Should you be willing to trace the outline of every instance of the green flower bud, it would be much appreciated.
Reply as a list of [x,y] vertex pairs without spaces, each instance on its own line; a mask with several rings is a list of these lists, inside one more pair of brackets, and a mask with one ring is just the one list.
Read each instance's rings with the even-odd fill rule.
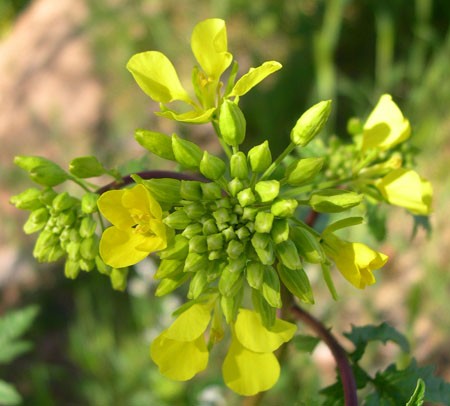
[[276,245],[276,250],[279,258],[282,263],[283,264],[290,269],[294,269],[292,270],[303,268],[295,245],[291,240],[288,240]]
[[207,251],[208,250],[207,245],[207,241],[206,236],[200,235],[196,235],[198,236],[193,236],[189,241],[189,252],[203,253]]
[[112,268],[104,263],[104,262],[98,254],[95,259],[95,264],[99,273],[106,275],[110,275],[112,271]]
[[280,244],[280,243],[289,239],[289,224],[287,219],[275,219],[272,227],[271,234],[272,240],[273,240],[275,244]]
[[237,198],[239,202],[239,204],[243,207],[250,205],[256,202],[256,198],[251,188],[246,188],[238,193]]
[[191,239],[192,237],[202,233],[203,228],[201,224],[199,223],[194,223],[187,226],[182,233],[182,236],[186,237],[187,239]]
[[25,233],[30,234],[40,230],[45,226],[49,217],[49,213],[47,209],[43,207],[36,210],[32,211],[27,221],[23,227]]
[[172,148],[176,161],[182,166],[187,169],[198,170],[202,159],[203,153],[201,149],[195,144],[189,141],[181,139],[176,134],[172,134]]
[[71,231],[70,229],[70,234],[69,236],[70,240],[76,242],[80,242],[82,238],[80,235],[78,230],[74,229],[72,229]]
[[208,250],[213,251],[222,249],[224,241],[223,242],[224,237],[221,233],[217,233],[217,234],[208,235],[207,238],[207,244]]
[[207,273],[208,275],[208,270],[206,269],[202,269],[194,274],[193,278],[192,278],[189,286],[189,290],[187,296],[190,299],[196,299],[201,295],[208,284]]
[[268,329],[272,328],[276,320],[276,309],[267,303],[266,299],[262,295],[258,289],[252,289],[252,301],[254,309],[260,314],[263,325]]
[[199,202],[194,202],[184,206],[184,210],[187,215],[192,219],[200,219],[206,212],[206,210],[204,206]]
[[42,204],[46,205],[47,206],[52,206],[53,199],[57,196],[57,194],[53,189],[49,188],[45,188],[45,189],[41,191],[41,194],[39,198]]
[[246,268],[246,275],[248,284],[253,288],[258,290],[262,287],[264,270],[263,266],[260,262],[256,261],[253,261],[249,262]]
[[47,256],[50,249],[55,245],[59,244],[59,240],[58,236],[54,234],[50,231],[44,230],[40,234],[36,241],[36,243],[33,252],[33,256],[38,259],[39,262],[43,262]]
[[242,215],[244,210],[243,211],[243,207],[238,204],[236,204],[233,208],[233,213],[234,213],[240,216]]
[[185,273],[182,272],[162,279],[157,288],[154,295],[158,297],[166,295],[185,283],[191,275],[190,271]]
[[287,183],[294,186],[298,186],[309,182],[321,171],[325,158],[313,158],[309,158],[301,159],[292,163],[286,170],[286,177]]
[[290,292],[295,296],[305,303],[314,304],[314,299],[312,290],[310,284],[309,280],[303,268],[293,270],[286,267],[282,264],[278,264],[278,272],[281,279],[283,283]]
[[79,235],[83,238],[87,238],[92,236],[95,232],[96,231],[97,223],[91,216],[87,216],[82,218],[80,225],[79,231]]
[[245,220],[251,221],[255,220],[256,214],[258,213],[259,209],[255,207],[246,207],[243,209],[242,220],[246,221]]
[[224,296],[234,296],[241,288],[243,284],[244,272],[233,272],[228,265],[223,270],[219,280],[218,288],[220,293]]
[[290,237],[296,246],[299,254],[304,260],[310,263],[322,263],[326,261],[326,256],[317,238],[308,231],[300,227],[293,227],[290,231]]
[[222,233],[225,238],[225,239],[227,242],[232,240],[236,238],[236,235],[232,226],[230,226],[222,231]]
[[161,279],[169,277],[173,277],[175,275],[183,272],[184,264],[183,260],[163,259],[160,264],[153,278],[156,279]]
[[62,227],[66,226],[68,227],[72,225],[76,219],[76,211],[72,210],[67,210],[60,213],[57,218],[57,224]]
[[184,236],[178,233],[168,244],[168,246],[164,250],[160,252],[160,258],[170,260],[184,260],[188,254],[189,246],[189,240]]
[[85,157],[81,157],[73,159],[69,164],[69,169],[70,173],[78,177],[83,178],[97,177],[105,173],[103,166],[96,157],[92,156],[87,156]]
[[184,266],[184,272],[196,272],[204,268],[208,265],[208,260],[207,255],[194,252],[190,252],[186,258]]
[[249,175],[248,170],[247,160],[245,154],[242,152],[237,152],[231,156],[230,161],[230,169],[231,177],[236,178],[240,180],[247,180]]
[[267,140],[261,144],[254,147],[248,152],[248,159],[250,163],[251,168],[254,173],[264,172],[270,165],[272,162],[272,158],[271,153],[268,142]]
[[30,178],[35,182],[43,186],[53,187],[62,183],[68,179],[68,174],[57,165],[53,163],[35,167],[30,173]]
[[239,256],[240,257],[234,258],[229,258],[228,261],[228,265],[231,271],[234,272],[243,271],[246,265],[247,261],[247,255],[244,253]]
[[217,260],[223,257],[223,251],[221,250],[213,250],[208,253],[208,259],[211,261]]
[[51,161],[41,157],[37,156],[28,156],[18,155],[20,156],[15,156],[14,160],[14,164],[29,172],[30,172],[34,169],[39,166],[48,165],[53,165],[58,166]]
[[202,193],[201,182],[195,181],[183,181],[182,179],[181,183],[180,194],[183,199],[190,200],[201,200],[202,198]]
[[272,242],[271,244],[270,240],[268,244],[263,249],[259,249],[255,248],[256,253],[258,257],[258,258],[263,265],[271,265],[274,263],[275,259]]
[[228,324],[235,320],[242,300],[243,288],[241,288],[235,296],[221,296],[221,306],[225,319]]
[[214,260],[216,261],[210,261],[209,264],[207,272],[207,277],[208,283],[209,283],[215,280],[221,275],[223,270],[227,264],[223,261],[219,260]]
[[66,251],[68,255],[69,259],[74,261],[79,259],[80,242],[77,242],[71,241],[67,244],[66,249]]
[[280,186],[279,182],[276,180],[269,180],[267,181],[263,181],[259,182],[255,185],[255,189],[259,197],[262,202],[266,202],[270,201],[274,199],[278,196],[279,192]]
[[250,232],[250,233],[254,233],[255,229],[255,225],[254,222],[251,221],[246,223],[246,226]]
[[214,234],[218,232],[218,227],[217,229],[216,223],[214,219],[210,218],[203,223],[203,234],[206,235]]
[[227,249],[227,253],[230,258],[237,258],[243,253],[244,249],[243,244],[236,240],[231,240],[228,245]]
[[279,278],[277,273],[272,266],[264,266],[263,279],[262,288],[262,292],[263,296],[268,303],[273,307],[277,308],[281,308],[282,304],[281,300],[280,287],[280,283]]
[[256,232],[261,233],[270,233],[272,226],[274,218],[274,214],[260,211],[256,216],[255,221],[255,228]]
[[192,221],[183,210],[176,210],[163,219],[163,222],[168,226],[174,229],[180,230],[184,230]]
[[50,248],[48,252],[47,251],[47,256],[46,261],[49,262],[55,262],[64,257],[66,253],[59,243]]
[[291,217],[293,216],[296,209],[298,205],[298,202],[294,199],[282,199],[284,200],[279,200],[274,203],[271,207],[271,212],[274,216],[286,218]]
[[129,268],[127,267],[125,268],[112,268],[112,270],[110,276],[111,284],[114,290],[122,291],[126,291],[125,290],[127,286],[127,279]]
[[216,225],[219,231],[223,231],[231,226],[227,223],[216,223]]
[[20,209],[27,210],[34,210],[42,207],[41,199],[40,201],[41,190],[36,188],[30,188],[10,198],[10,204],[11,204]]
[[352,192],[340,189],[325,189],[312,194],[309,200],[309,204],[312,208],[314,210],[321,213],[335,213],[344,211],[360,204],[362,200],[362,195]]
[[237,179],[239,178],[235,178],[228,182],[228,188],[230,192],[233,197],[236,197],[238,193],[244,189],[244,185],[241,180]]
[[76,279],[80,271],[80,267],[77,261],[67,260],[66,259],[64,270],[65,276],[70,279]]
[[210,154],[206,151],[204,151],[202,159],[200,163],[200,172],[207,178],[212,180],[216,180],[220,178],[224,174],[226,169],[226,165],[224,161]]
[[230,221],[230,214],[228,210],[224,208],[220,208],[212,213],[217,223],[226,223]]
[[247,239],[250,235],[250,233],[247,227],[243,226],[236,231],[237,238],[238,237],[241,241]]
[[94,234],[90,237],[83,240],[80,245],[80,254],[84,259],[89,260],[94,260],[97,255],[98,255],[99,249],[99,241],[98,236]]
[[229,197],[223,197],[215,202],[217,209],[223,208],[230,209],[232,206],[231,202]]
[[237,104],[226,99],[225,98],[220,108],[219,124],[220,132],[223,138],[228,145],[237,146],[241,144],[245,140],[246,124],[245,117]]
[[181,186],[181,181],[174,179],[168,178],[152,179],[146,180],[141,178],[137,175],[130,175],[136,182],[144,185],[150,192],[155,199],[159,202],[165,202],[169,203],[178,202],[181,198],[180,192]]
[[270,240],[270,235],[266,233],[260,233],[256,232],[253,236],[251,240],[252,244],[255,249],[263,249],[269,244]]
[[99,197],[100,196],[96,193],[87,193],[82,197],[81,202],[81,209],[83,213],[89,214],[93,213],[97,211],[97,201]]
[[202,191],[202,195],[205,200],[214,200],[219,199],[222,197],[222,193],[221,189],[219,185],[213,182],[209,182],[211,183],[202,183],[201,186]]
[[176,161],[176,159],[172,149],[172,140],[170,136],[164,134],[143,129],[136,129],[134,136],[137,142],[142,146],[151,152],[160,157],[167,160]]
[[347,132],[351,135],[357,135],[362,133],[363,131],[363,124],[359,118],[355,117],[351,117],[347,122],[347,127],[346,125]]
[[321,131],[328,119],[331,109],[331,100],[326,101],[322,101],[316,104],[303,113],[296,123],[290,134],[291,141],[298,146],[305,146]]
[[70,242],[70,233],[71,229],[67,227],[62,231],[62,232],[59,237],[60,241],[66,241]]
[[52,207],[56,212],[60,212],[68,209],[75,205],[77,201],[77,199],[71,196],[66,192],[62,192],[64,193],[59,194],[54,198],[52,203]]
[[216,301],[212,319],[211,322],[210,335],[211,343],[216,344],[222,340],[224,336],[223,319],[223,313],[219,302]]

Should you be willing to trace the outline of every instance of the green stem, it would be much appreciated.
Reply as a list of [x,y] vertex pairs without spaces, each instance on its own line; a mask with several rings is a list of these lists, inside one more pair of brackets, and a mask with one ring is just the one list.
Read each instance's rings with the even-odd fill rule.
[[217,136],[220,143],[224,151],[228,157],[230,159],[232,155],[232,152],[230,148],[225,142],[220,132],[220,129],[217,121],[213,120],[212,123]]
[[252,175],[250,181],[250,187],[253,188],[254,188],[255,185],[257,180],[257,175],[259,175],[255,172],[252,172]]
[[294,197],[299,194],[321,189],[329,188],[345,183],[350,182],[355,180],[353,177],[344,178],[336,180],[332,180],[320,183],[317,185],[312,184],[299,187],[289,190],[280,195],[280,198],[285,198]]
[[263,180],[270,176],[273,172],[288,154],[293,151],[293,150],[296,146],[297,145],[291,142],[287,147],[277,158],[266,170],[261,177],[260,180]]
[[99,220],[100,225],[103,233],[104,229],[105,231],[105,227],[102,216],[99,210],[98,209],[97,213]]
[[84,182],[77,178],[72,176],[69,176],[69,179],[73,181],[74,183],[78,184],[81,188],[87,192],[92,192],[86,185]]

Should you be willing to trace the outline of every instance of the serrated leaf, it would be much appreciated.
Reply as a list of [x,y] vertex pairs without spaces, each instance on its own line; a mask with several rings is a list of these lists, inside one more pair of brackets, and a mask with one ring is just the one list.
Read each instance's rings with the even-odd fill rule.
[[22,341],[7,342],[0,346],[0,363],[7,363],[11,361],[17,357],[30,350],[33,346],[32,342],[20,340]]
[[386,323],[383,323],[378,326],[370,325],[359,327],[352,326],[352,331],[344,334],[356,347],[351,356],[352,360],[356,362],[361,359],[362,356],[369,341],[380,341],[384,343],[391,341],[397,344],[405,353],[409,353],[409,343],[403,335]]
[[31,325],[38,313],[38,307],[33,305],[34,306],[29,306],[23,309],[12,311],[8,313],[0,318],[0,348],[2,348],[5,344],[22,335]]
[[18,393],[14,386],[2,380],[0,380],[0,405],[3,406],[13,406],[18,405],[22,402],[22,398],[20,394]]
[[406,405],[407,406],[422,406],[424,401],[425,391],[425,384],[423,380],[422,379],[418,379],[416,387],[414,392],[412,396]]
[[296,349],[300,351],[306,352],[310,354],[312,353],[318,344],[321,340],[318,338],[313,336],[305,335],[297,335],[293,337],[292,341],[295,346]]

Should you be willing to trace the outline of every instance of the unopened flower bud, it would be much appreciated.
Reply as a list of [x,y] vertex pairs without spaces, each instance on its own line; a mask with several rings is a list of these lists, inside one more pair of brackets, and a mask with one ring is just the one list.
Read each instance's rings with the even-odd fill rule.
[[231,156],[230,161],[230,169],[231,177],[240,179],[241,180],[248,180],[248,169],[247,160],[243,152],[239,151]]
[[184,262],[181,260],[164,259],[161,262],[156,272],[153,277],[155,279],[161,279],[165,278],[172,277],[181,273],[183,273]]
[[195,252],[190,252],[186,258],[184,266],[184,272],[196,272],[202,269],[207,266],[208,262],[207,255],[203,254],[199,254]]
[[223,236],[224,236],[226,241],[228,241],[232,240],[236,238],[236,235],[232,226],[230,226],[222,231]]
[[296,123],[290,134],[291,141],[298,146],[305,146],[321,131],[328,119],[331,109],[331,99],[326,101],[322,101],[313,106],[303,113]]
[[244,185],[241,180],[237,179],[239,178],[233,178],[228,184],[228,188],[232,196],[235,197],[238,193],[244,189]]
[[211,183],[202,183],[201,186],[203,199],[208,200],[214,200],[219,199],[223,196],[222,195],[221,189],[219,185],[213,182],[209,182]]
[[127,279],[129,268],[127,267],[125,268],[112,268],[110,275],[111,284],[114,290],[123,291],[126,289],[127,285]]
[[201,182],[195,181],[186,181],[182,180],[181,183],[180,194],[183,199],[190,200],[200,200],[202,199],[202,195]]
[[191,222],[192,221],[183,210],[176,210],[163,219],[163,222],[168,226],[174,229],[180,230],[184,230]]
[[282,263],[283,264],[290,269],[298,269],[302,268],[301,262],[295,244],[290,240],[286,240],[276,246],[277,255]]
[[76,211],[72,210],[67,210],[60,213],[57,218],[57,224],[62,227],[68,227],[72,226],[72,225],[76,219]]
[[208,253],[208,259],[211,261],[217,260],[223,257],[223,251],[221,250],[213,250]]
[[272,307],[266,300],[261,293],[260,290],[252,289],[252,301],[254,309],[259,313],[262,322],[265,327],[270,330],[273,326],[276,320],[276,308]]
[[307,158],[301,159],[292,163],[286,170],[286,177],[287,183],[294,186],[298,186],[307,183],[313,179],[319,173],[322,168],[324,162],[324,158],[317,158],[313,157],[311,158]]
[[216,234],[208,235],[207,238],[207,244],[208,250],[213,251],[222,249],[224,241],[223,242],[224,238],[223,236],[220,232]]
[[67,244],[66,249],[66,251],[68,255],[69,259],[74,260],[74,261],[79,259],[80,242],[77,242],[71,241]]
[[166,249],[162,250],[160,253],[160,259],[180,260],[184,260],[188,254],[189,246],[189,240],[184,236],[178,233],[169,243]]
[[193,223],[191,224],[190,224],[183,230],[182,235],[188,239],[190,239],[197,235],[202,233],[203,228],[201,224],[199,223]]
[[228,245],[227,249],[227,253],[230,258],[237,258],[243,253],[244,249],[243,244],[236,240],[231,240]]
[[299,254],[304,260],[310,263],[322,263],[326,261],[326,257],[322,247],[319,242],[318,239],[305,229],[301,227],[292,227],[290,231],[290,237],[296,246]]
[[217,223],[226,223],[230,221],[230,215],[229,210],[228,210],[224,208],[220,208],[212,213]]
[[68,179],[68,174],[57,165],[52,162],[51,163],[40,166],[35,167],[30,173],[30,178],[35,182],[43,186],[53,187],[62,183]]
[[282,199],[284,200],[279,200],[272,204],[271,208],[271,212],[274,216],[281,217],[285,218],[292,217],[298,205],[298,204],[297,200],[293,199]]
[[360,118],[356,117],[352,117],[347,121],[347,125],[346,128],[348,133],[353,136],[360,134],[363,132],[363,123],[362,123]]
[[70,279],[76,279],[80,271],[80,267],[78,261],[66,260],[64,270],[65,276]]
[[43,207],[40,198],[41,194],[41,190],[36,188],[30,188],[10,198],[10,203],[20,209],[27,210],[33,210]]
[[309,204],[312,208],[314,210],[321,213],[335,213],[344,211],[360,204],[362,200],[362,195],[357,194],[357,193],[340,189],[326,189],[319,191],[312,194],[309,200]]
[[186,273],[181,272],[172,276],[162,279],[157,288],[155,292],[155,296],[160,297],[158,296],[163,296],[171,292],[180,286],[185,283],[190,276],[190,274],[186,272]]
[[256,198],[251,188],[246,188],[238,193],[237,198],[239,202],[239,204],[243,207],[250,205],[256,202]]
[[278,181],[276,180],[270,180],[266,181],[262,181],[258,182],[255,186],[255,189],[259,197],[262,202],[267,202],[273,200],[277,197],[279,193],[280,185]]
[[81,209],[83,213],[89,214],[93,213],[97,211],[97,201],[99,197],[100,196],[96,193],[87,193],[82,197],[81,202]]
[[250,233],[247,227],[243,226],[236,231],[237,238],[238,237],[241,241],[247,239],[250,235]]
[[269,242],[263,249],[259,249],[255,248],[256,253],[261,263],[265,265],[271,265],[275,262],[275,257],[273,249],[273,245],[269,240]]
[[195,252],[200,254],[205,252],[208,250],[206,236],[201,235],[197,235],[190,238],[189,243],[189,252]]
[[218,227],[217,229],[216,223],[214,219],[210,218],[203,223],[203,234],[206,235],[214,234],[218,232]]
[[99,241],[98,236],[94,234],[90,237],[86,238],[81,242],[80,247],[80,254],[84,259],[89,260],[94,260],[97,255],[98,255],[99,249]]
[[99,273],[106,275],[110,275],[112,271],[112,268],[106,264],[104,262],[100,256],[98,254],[95,259],[95,264]]
[[224,296],[233,296],[239,291],[242,286],[243,282],[244,274],[243,272],[233,272],[228,265],[223,270],[219,280],[219,284],[218,285],[220,293]]
[[69,171],[74,175],[81,178],[87,178],[94,177],[102,175],[105,171],[102,164],[98,160],[95,156],[86,156],[85,157],[81,157],[73,159],[69,164]]
[[263,296],[272,307],[279,308],[282,306],[280,290],[280,283],[279,278],[277,273],[272,266],[264,266],[263,280],[262,287],[262,292]]
[[234,272],[243,271],[247,262],[247,257],[246,253],[242,253],[239,257],[235,258],[228,258],[228,265],[231,271]]
[[206,151],[204,151],[202,159],[200,163],[200,172],[207,178],[212,180],[216,180],[220,178],[224,173],[226,169],[226,165],[224,161],[210,154]]
[[253,288],[259,290],[262,286],[264,270],[263,265],[258,261],[252,261],[247,264],[246,271],[246,275],[248,284]]
[[251,168],[254,173],[264,172],[270,165],[272,162],[272,158],[271,153],[268,142],[267,140],[261,144],[256,146],[249,150],[248,155],[248,159],[250,163]]
[[289,224],[287,219],[275,219],[272,227],[271,234],[272,240],[273,240],[275,244],[280,244],[280,243],[289,239]]
[[71,196],[66,192],[62,192],[64,193],[59,194],[53,199],[52,206],[55,211],[58,212],[66,210],[72,207],[77,201],[77,199]]
[[270,233],[272,226],[274,218],[274,216],[272,213],[264,212],[260,211],[256,216],[255,221],[255,228],[256,232],[261,233]]
[[253,236],[251,240],[252,244],[255,249],[262,249],[266,247],[270,241],[270,235],[266,233],[262,233],[256,232]]
[[242,220],[252,221],[255,219],[257,212],[258,214],[259,209],[255,207],[246,207],[243,209]]
[[310,285],[309,280],[303,268],[295,269],[295,270],[287,268],[282,264],[278,264],[278,272],[281,279],[283,283],[290,292],[305,303],[314,304],[314,299],[312,290]]
[[192,278],[189,286],[189,290],[187,296],[190,299],[197,299],[201,294],[207,285],[208,283],[207,275],[208,271],[207,269],[203,269],[197,272],[196,272]]
[[189,141],[181,139],[176,134],[172,134],[172,148],[176,161],[182,166],[187,169],[198,170],[202,159],[203,153],[201,149],[195,144]]
[[219,126],[222,137],[227,144],[233,146],[238,146],[244,141],[246,129],[246,121],[244,116],[237,104],[225,98],[220,109]]
[[95,232],[97,226],[97,222],[90,216],[87,216],[82,218],[80,225],[79,231],[79,235],[83,238],[87,238],[92,236]]
[[162,133],[156,132],[151,131],[143,129],[136,129],[134,136],[137,142],[142,146],[156,155],[168,160],[176,161],[172,148],[172,141],[170,136]]

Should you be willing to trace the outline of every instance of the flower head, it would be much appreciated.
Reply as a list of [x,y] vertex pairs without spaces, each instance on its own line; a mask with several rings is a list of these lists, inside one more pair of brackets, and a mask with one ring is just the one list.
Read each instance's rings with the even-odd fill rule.
[[138,185],[130,189],[108,191],[101,195],[97,203],[101,213],[114,225],[104,231],[100,243],[100,253],[106,264],[116,268],[126,267],[135,264],[143,259],[151,252],[163,249],[167,246],[166,235],[166,228],[162,221],[162,211],[160,205],[143,185]]
[[362,289],[368,285],[375,284],[375,278],[372,271],[379,269],[387,262],[388,258],[385,254],[373,250],[364,244],[360,243],[350,242],[341,239],[331,233],[325,233],[323,236],[324,240],[323,245],[325,252],[335,263],[338,269],[346,279],[356,287]]
[[388,174],[376,183],[377,187],[388,202],[394,205],[400,206],[405,208],[414,214],[423,215],[427,215],[431,213],[431,207],[433,191],[431,183],[420,176],[417,172],[403,168],[398,168]]

